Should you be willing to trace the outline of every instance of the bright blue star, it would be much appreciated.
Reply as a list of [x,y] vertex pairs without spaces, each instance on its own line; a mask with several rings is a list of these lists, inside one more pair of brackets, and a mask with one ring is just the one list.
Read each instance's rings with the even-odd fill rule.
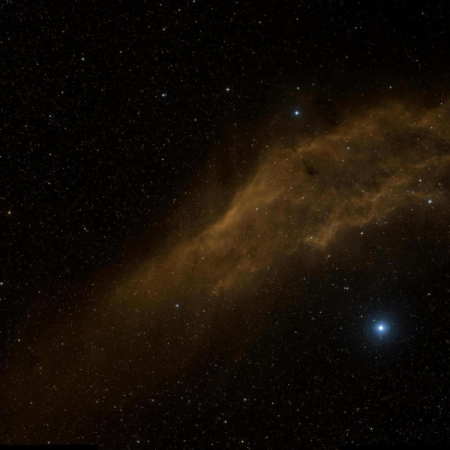
[[372,343],[376,345],[385,345],[391,343],[396,337],[399,331],[399,327],[394,318],[389,312],[383,311],[383,313],[375,313],[367,318],[364,327],[364,333],[367,339]]
[[295,110],[294,113],[295,116],[299,116],[300,115],[300,111],[299,110]]

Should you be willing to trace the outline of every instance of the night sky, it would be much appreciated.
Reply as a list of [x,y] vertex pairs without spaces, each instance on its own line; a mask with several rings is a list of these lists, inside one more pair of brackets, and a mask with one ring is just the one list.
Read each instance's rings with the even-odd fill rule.
[[106,449],[256,449],[339,448],[345,445],[450,444],[450,4],[446,1],[235,1],[191,0],[186,2],[5,0],[0,4],[0,215],[0,444],[97,444]]

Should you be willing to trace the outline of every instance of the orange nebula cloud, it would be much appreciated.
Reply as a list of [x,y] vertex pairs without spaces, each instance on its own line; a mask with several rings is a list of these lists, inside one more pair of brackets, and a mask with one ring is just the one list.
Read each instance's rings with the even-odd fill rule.
[[238,191],[226,212],[196,237],[180,244],[161,259],[144,265],[132,278],[135,291],[148,293],[145,301],[150,302],[165,292],[180,289],[184,292],[213,294],[242,288],[248,284],[253,284],[258,276],[286,255],[302,252],[307,247],[322,251],[344,231],[354,228],[359,229],[369,223],[386,218],[398,207],[408,202],[422,204],[430,197],[444,200],[437,178],[448,171],[450,160],[448,149],[450,134],[448,126],[449,102],[436,108],[423,110],[391,100],[357,116],[346,118],[339,126],[322,135],[298,140],[298,144],[291,148],[271,148],[248,183]]
[[85,311],[75,320],[70,318],[48,331],[23,333],[24,337],[14,350],[7,375],[2,378],[2,403],[8,410],[8,430],[0,435],[13,437],[11,442],[27,442],[44,427],[62,427],[62,417],[70,416],[73,429],[64,429],[60,435],[74,435],[91,414],[107,414],[145,397],[156,395],[159,389],[188,375],[195,363],[210,353],[219,352],[236,359],[262,330],[273,304],[266,292],[270,283],[279,279],[292,257],[299,261],[299,271],[327,258],[330,251],[346,253],[348,259],[356,262],[369,256],[361,255],[357,240],[368,227],[390,224],[399,213],[412,208],[428,215],[429,198],[442,211],[450,211],[445,182],[450,174],[450,101],[431,108],[390,99],[361,112],[354,113],[316,135],[302,133],[301,124],[291,146],[270,145],[246,183],[238,189],[225,212],[196,236],[177,243],[170,250],[150,258],[131,274],[126,275],[95,302],[94,310]]

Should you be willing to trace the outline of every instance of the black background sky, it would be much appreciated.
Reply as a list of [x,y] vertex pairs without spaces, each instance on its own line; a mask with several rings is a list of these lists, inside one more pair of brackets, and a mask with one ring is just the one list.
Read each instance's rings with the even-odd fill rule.
[[[450,44],[450,8],[446,1],[284,1],[96,2],[8,1],[0,4],[1,88],[0,213],[2,217],[0,291],[0,363],[7,372],[8,359],[23,331],[57,319],[60,310],[79,308],[85,286],[100,271],[118,271],[134,264],[164,239],[173,213],[192,193],[192,186],[212,164],[223,164],[222,181],[244,179],[251,169],[254,153],[267,144],[257,139],[263,120],[281,111],[291,121],[294,109],[309,113],[295,95],[314,92],[314,106],[334,122],[334,103],[344,101],[356,106],[381,92],[417,93],[431,101],[448,95]],[[150,405],[137,399],[133,408],[97,421],[85,435],[116,447],[150,442],[150,448],[293,448],[302,444],[331,447],[345,443],[404,442],[448,443],[450,435],[448,424],[449,338],[448,329],[448,249],[439,238],[449,229],[441,223],[432,242],[411,241],[389,264],[345,275],[309,277],[305,302],[290,304],[273,314],[272,324],[238,365],[230,369],[222,359],[210,359],[181,381],[162,390]],[[371,316],[386,300],[403,332],[383,354],[355,334],[364,331],[361,318]],[[293,299],[296,287],[289,275],[282,283],[285,296]],[[352,284],[352,300],[335,290],[335,284]],[[296,341],[300,328],[307,338]],[[10,405],[4,405],[3,414],[8,417]],[[71,440],[62,433],[55,440]],[[44,431],[38,440],[48,439]]]

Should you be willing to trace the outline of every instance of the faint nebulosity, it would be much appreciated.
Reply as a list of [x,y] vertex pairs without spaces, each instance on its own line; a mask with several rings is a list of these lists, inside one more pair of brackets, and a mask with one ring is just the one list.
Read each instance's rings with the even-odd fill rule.
[[450,249],[450,93],[448,89],[448,7],[442,1],[415,6],[402,1],[360,5],[343,2],[230,3],[224,6],[201,0],[177,4],[62,5],[11,1],[2,7],[5,28],[3,72],[4,110],[1,203],[5,225],[0,304],[3,316],[0,353],[0,444],[98,443],[105,448],[338,448],[344,445],[449,444],[448,426]]

